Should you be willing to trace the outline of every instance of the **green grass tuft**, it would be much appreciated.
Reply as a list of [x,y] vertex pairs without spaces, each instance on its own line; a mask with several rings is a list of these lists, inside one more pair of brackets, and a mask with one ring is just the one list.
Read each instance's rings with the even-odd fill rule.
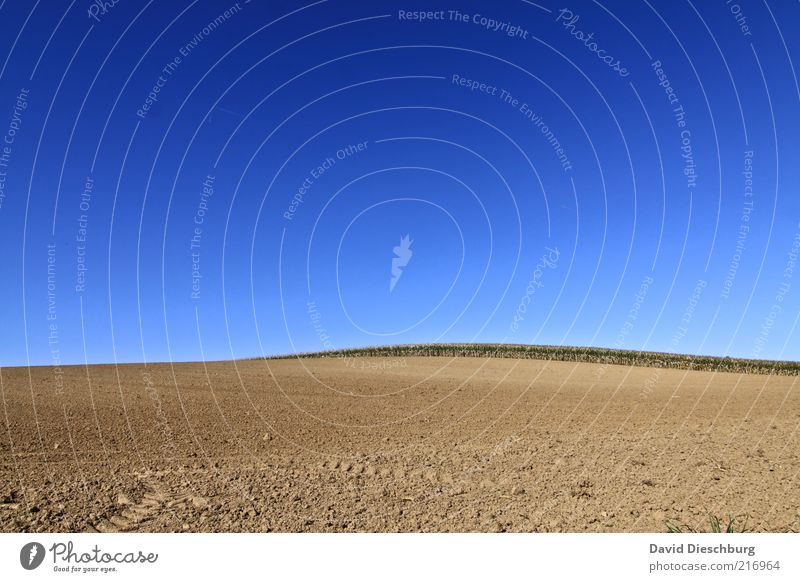
[[669,521],[665,522],[667,533],[748,533],[747,527],[749,516],[745,515],[741,516],[733,516],[729,514],[726,521],[713,514],[709,514],[709,531],[699,530],[687,524],[679,524]]

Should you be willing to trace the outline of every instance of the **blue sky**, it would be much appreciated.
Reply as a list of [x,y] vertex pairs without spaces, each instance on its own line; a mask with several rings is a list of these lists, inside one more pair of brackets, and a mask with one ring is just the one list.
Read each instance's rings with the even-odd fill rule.
[[[0,5],[0,155],[0,243],[3,247],[1,365],[221,359],[339,347],[425,342],[502,342],[599,346],[762,358],[799,359],[800,210],[798,154],[800,98],[798,84],[800,4],[776,2],[374,2],[120,2],[116,3],[7,1]],[[408,236],[403,259],[393,251]]]

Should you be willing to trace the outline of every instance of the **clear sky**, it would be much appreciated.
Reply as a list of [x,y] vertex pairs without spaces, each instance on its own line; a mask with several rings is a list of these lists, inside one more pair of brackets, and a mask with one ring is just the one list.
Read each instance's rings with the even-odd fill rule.
[[498,342],[577,345],[782,359],[800,359],[800,191],[799,3],[795,2],[657,1],[503,2],[187,1],[115,2],[5,0],[0,5],[0,241],[2,249],[0,360],[1,365],[219,359],[357,346],[426,342]]

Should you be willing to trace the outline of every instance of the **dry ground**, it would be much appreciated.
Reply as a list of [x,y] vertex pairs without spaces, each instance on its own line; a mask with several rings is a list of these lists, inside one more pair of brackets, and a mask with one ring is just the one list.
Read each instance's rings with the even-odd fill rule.
[[0,423],[0,531],[664,531],[667,519],[701,527],[709,515],[748,514],[751,529],[777,531],[800,528],[800,391],[795,378],[507,359],[429,357],[284,360],[185,364],[66,367],[61,382],[52,368],[2,368],[2,401]]

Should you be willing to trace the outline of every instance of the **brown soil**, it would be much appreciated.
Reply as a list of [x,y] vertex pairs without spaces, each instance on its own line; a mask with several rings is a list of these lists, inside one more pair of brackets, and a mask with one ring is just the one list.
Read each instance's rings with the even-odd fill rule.
[[323,359],[178,364],[66,367],[61,377],[51,368],[2,368],[2,417],[0,421],[0,531],[665,531],[667,520],[704,529],[709,515],[748,515],[748,529],[778,531],[800,528],[800,393],[795,378],[528,360],[434,357]]

